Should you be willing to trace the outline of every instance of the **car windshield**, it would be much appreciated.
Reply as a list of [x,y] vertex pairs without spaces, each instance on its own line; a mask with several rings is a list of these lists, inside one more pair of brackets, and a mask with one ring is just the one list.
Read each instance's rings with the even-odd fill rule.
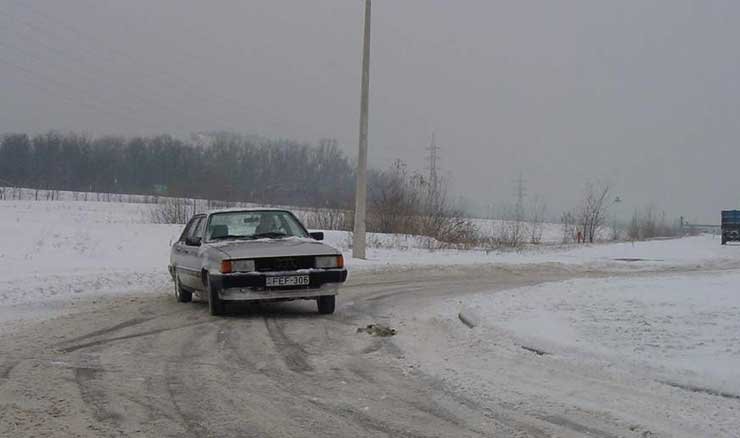
[[271,239],[277,239],[289,237],[308,237],[308,234],[302,224],[290,213],[286,211],[236,211],[212,214],[210,218],[206,232],[206,241],[212,241],[234,239],[249,239],[249,240],[266,238]]

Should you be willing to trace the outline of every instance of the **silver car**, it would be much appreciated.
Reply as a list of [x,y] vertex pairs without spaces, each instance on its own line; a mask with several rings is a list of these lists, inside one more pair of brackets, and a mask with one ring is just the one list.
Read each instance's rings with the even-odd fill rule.
[[173,280],[176,298],[180,302],[191,302],[193,293],[201,294],[208,298],[210,314],[217,315],[224,313],[226,303],[234,301],[278,301],[302,299],[317,300],[319,314],[334,313],[336,296],[347,275],[342,254],[338,250],[320,242],[324,236],[322,232],[310,233],[291,211],[276,209],[226,209],[195,215],[188,223],[178,241],[172,245],[169,270]]

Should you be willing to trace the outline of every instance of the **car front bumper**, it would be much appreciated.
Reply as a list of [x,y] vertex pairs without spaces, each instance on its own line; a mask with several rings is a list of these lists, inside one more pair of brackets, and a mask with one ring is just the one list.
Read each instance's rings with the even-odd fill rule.
[[[242,301],[308,299],[330,295],[337,295],[340,287],[347,277],[347,269],[328,269],[324,270],[313,269],[297,271],[261,273],[246,273],[215,275],[210,276],[211,287],[217,291],[221,299],[227,301]],[[308,275],[310,280],[307,286],[284,288],[269,288],[265,287],[267,276],[294,276],[296,275]]]
[[219,293],[220,299],[226,301],[245,301],[278,300],[310,299],[322,296],[337,295],[339,291],[339,284],[327,284],[317,289],[299,289],[277,290],[257,290],[242,288],[238,288],[222,289]]

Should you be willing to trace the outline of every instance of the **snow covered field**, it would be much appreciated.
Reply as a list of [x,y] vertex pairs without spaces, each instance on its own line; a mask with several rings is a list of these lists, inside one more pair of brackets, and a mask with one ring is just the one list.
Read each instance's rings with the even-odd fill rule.
[[[0,307],[22,305],[23,312],[30,312],[37,305],[44,307],[57,300],[67,300],[91,294],[119,293],[146,289],[153,290],[170,286],[166,269],[169,256],[169,245],[180,233],[182,226],[149,223],[151,204],[68,201],[25,201],[0,201],[0,235],[3,239],[0,249]],[[344,251],[351,271],[397,269],[410,269],[416,266],[454,266],[480,264],[515,265],[545,264],[563,266],[580,270],[659,270],[685,268],[723,268],[740,266],[740,248],[719,245],[718,240],[710,235],[676,240],[582,246],[543,246],[520,252],[500,252],[443,250],[431,251],[425,248],[424,240],[411,236],[369,234],[368,260],[351,259],[350,236],[348,232],[328,231],[326,235],[328,243]]]
[[[677,239],[619,243],[599,243],[591,245],[549,245],[533,246],[521,251],[441,250],[430,251],[419,246],[413,237],[370,234],[368,239],[381,243],[368,250],[368,260],[352,260],[346,257],[355,269],[410,268],[416,266],[466,266],[478,264],[517,265],[546,264],[576,270],[627,272],[663,270],[708,269],[740,268],[740,248],[732,245],[722,246],[716,236],[706,235]],[[326,232],[327,242],[344,251],[347,256],[351,254],[348,232]]]
[[0,310],[0,320],[25,317],[48,310],[84,296],[124,292],[148,287],[154,289],[167,284],[166,264],[169,254],[169,241],[179,235],[181,226],[144,224],[147,205],[119,203],[48,201],[0,201],[0,235],[2,239],[0,246]]

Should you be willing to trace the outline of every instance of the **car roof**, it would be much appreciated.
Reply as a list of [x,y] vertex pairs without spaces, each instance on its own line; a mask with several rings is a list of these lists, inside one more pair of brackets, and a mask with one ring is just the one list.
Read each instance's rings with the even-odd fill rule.
[[281,208],[223,208],[222,209],[218,209],[210,210],[205,214],[210,215],[221,213],[238,212],[258,212],[265,211],[286,212],[291,213],[290,210],[285,209]]

